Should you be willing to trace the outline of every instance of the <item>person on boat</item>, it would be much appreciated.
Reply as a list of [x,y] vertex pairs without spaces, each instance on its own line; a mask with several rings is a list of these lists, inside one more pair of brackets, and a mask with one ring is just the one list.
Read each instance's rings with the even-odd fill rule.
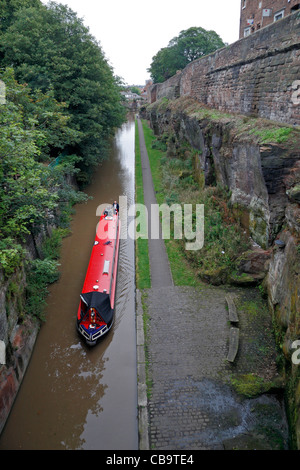
[[90,311],[90,320],[91,324],[90,327],[93,328],[95,327],[96,321],[95,309],[93,308],[91,308]]
[[114,210],[116,214],[117,213],[119,212],[119,205],[116,200],[115,202],[114,200],[113,207]]

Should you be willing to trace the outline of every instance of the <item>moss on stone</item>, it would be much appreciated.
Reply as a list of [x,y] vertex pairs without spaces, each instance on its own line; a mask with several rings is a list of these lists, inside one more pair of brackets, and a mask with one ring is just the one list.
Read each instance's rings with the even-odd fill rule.
[[261,377],[255,374],[252,373],[248,374],[235,375],[231,380],[231,383],[236,392],[241,395],[251,398],[267,392],[274,388],[277,388],[281,386],[281,383],[274,381],[266,381]]
[[252,276],[250,274],[244,273],[238,274],[236,271],[231,273],[228,279],[229,282],[235,285],[243,286],[247,286],[257,284],[257,280]]

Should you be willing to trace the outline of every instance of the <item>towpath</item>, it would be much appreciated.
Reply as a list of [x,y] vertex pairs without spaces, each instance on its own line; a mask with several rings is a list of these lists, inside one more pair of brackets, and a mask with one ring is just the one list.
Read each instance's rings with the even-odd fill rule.
[[[137,293],[137,328],[139,425],[140,449],[182,450],[247,449],[275,449],[279,446],[286,447],[287,431],[282,402],[277,396],[264,394],[252,399],[243,399],[235,394],[230,381],[233,375],[256,373],[268,380],[278,379],[274,358],[274,347],[270,333],[270,318],[261,312],[258,332],[256,323],[242,309],[239,313],[240,340],[238,354],[233,364],[226,361],[229,346],[230,324],[225,296],[229,293],[227,289],[204,285],[198,288],[174,286],[163,239],[149,241],[149,252],[152,288]],[[148,208],[156,202],[149,162],[141,122],[138,118],[138,124],[143,175],[145,204]],[[256,292],[243,289],[230,289],[242,301],[249,302],[249,296],[255,296]],[[146,339],[143,330],[143,307],[147,312],[148,322]],[[276,439],[270,439],[271,433]],[[259,349],[257,343],[259,333]],[[146,367],[148,376],[146,382]]]
[[[151,283],[153,288],[162,287],[168,287],[173,285],[173,282],[168,259],[165,247],[164,242],[161,238],[157,239],[153,239],[149,238],[148,244],[149,252]],[[139,130],[139,139],[141,154],[142,169],[143,175],[144,199],[148,214],[148,232],[151,233],[151,206],[157,203],[153,183],[149,160],[146,148],[144,136],[141,122],[139,118],[138,122]],[[159,232],[161,235],[161,227]]]

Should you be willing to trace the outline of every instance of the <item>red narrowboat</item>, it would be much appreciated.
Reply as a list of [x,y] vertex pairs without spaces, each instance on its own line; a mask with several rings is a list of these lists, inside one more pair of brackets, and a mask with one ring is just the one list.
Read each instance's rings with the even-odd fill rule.
[[93,346],[111,329],[114,321],[114,315],[115,297],[119,251],[120,233],[121,223],[119,219],[119,214],[118,207],[109,206],[103,213],[98,224],[96,235],[87,271],[81,295],[77,316],[77,328],[79,333],[85,340],[88,345]]

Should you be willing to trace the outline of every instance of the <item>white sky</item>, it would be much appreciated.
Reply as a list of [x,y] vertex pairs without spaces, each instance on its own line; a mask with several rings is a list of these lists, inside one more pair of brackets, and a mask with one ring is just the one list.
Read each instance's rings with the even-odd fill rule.
[[[146,69],[150,67],[154,55],[162,48],[167,46],[170,40],[182,31],[194,26],[216,31],[223,41],[230,44],[238,40],[239,36],[240,0],[151,0],[142,2],[137,0],[63,0],[55,2],[66,5],[73,10],[89,29],[91,34],[99,41],[106,58],[114,70],[114,74],[120,76],[129,85],[143,85],[150,76]],[[45,5],[49,0],[41,0]]]

